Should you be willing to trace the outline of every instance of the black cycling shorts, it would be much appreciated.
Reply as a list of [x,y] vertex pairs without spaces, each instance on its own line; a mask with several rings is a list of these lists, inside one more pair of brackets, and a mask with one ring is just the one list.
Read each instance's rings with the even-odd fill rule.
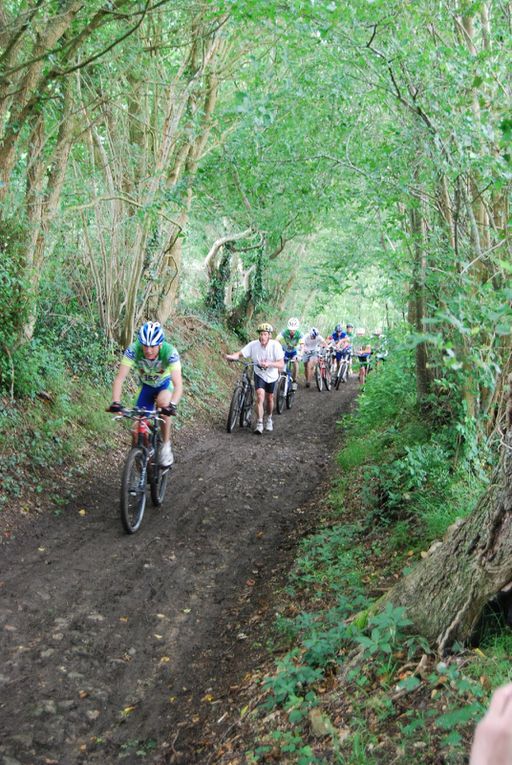
[[264,389],[266,393],[273,394],[276,386],[277,380],[273,382],[267,382],[261,378],[255,371],[254,376],[254,384],[256,389]]

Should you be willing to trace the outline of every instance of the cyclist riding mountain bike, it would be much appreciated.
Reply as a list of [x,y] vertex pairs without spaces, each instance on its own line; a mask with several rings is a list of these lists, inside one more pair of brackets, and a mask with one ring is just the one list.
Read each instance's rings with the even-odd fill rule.
[[165,341],[164,333],[160,323],[148,321],[139,329],[136,340],[125,350],[118,372],[113,382],[112,401],[108,411],[115,412],[122,412],[121,398],[123,383],[133,368],[138,372],[141,389],[136,400],[136,407],[152,410],[155,406],[160,408],[162,417],[161,430],[163,443],[160,452],[160,465],[169,467],[174,461],[170,440],[171,434],[170,416],[177,414],[177,407],[183,391],[181,364],[178,351],[173,345]]
[[255,362],[254,371],[254,382],[256,393],[256,424],[254,430],[254,434],[262,434],[264,429],[268,431],[273,431],[272,415],[274,402],[274,392],[279,373],[284,367],[284,355],[281,344],[270,338],[274,328],[269,323],[263,322],[257,328],[259,336],[257,340],[251,341],[239,351],[231,354],[226,354],[225,359],[235,361],[241,357],[250,359]]
[[325,339],[321,336],[316,328],[312,327],[309,333],[305,335],[304,340],[302,359],[304,363],[305,384],[306,388],[309,388],[316,364],[319,348],[326,345]]
[[297,390],[298,364],[298,354],[301,350],[304,342],[303,336],[299,329],[300,323],[298,318],[292,316],[287,323],[287,328],[280,333],[276,339],[280,343],[284,350],[284,356],[285,362],[292,361],[292,384],[293,390]]

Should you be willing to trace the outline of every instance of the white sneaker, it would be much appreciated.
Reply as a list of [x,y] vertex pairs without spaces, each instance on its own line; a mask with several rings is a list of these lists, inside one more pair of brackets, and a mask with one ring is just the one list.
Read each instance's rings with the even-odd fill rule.
[[262,434],[263,432],[263,423],[262,421],[258,421],[254,429],[254,433],[257,434]]
[[174,463],[174,458],[172,450],[170,441],[169,441],[162,444],[159,455],[159,462],[160,466],[165,467],[169,467]]
[[265,417],[264,428],[267,431],[273,431],[273,426],[272,417],[270,416]]
[[295,391],[298,389],[298,384],[296,382],[292,382],[292,390]]

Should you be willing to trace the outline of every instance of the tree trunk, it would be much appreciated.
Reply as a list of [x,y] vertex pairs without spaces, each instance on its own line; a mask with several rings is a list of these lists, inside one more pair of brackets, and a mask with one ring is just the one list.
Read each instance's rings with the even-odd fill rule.
[[[415,330],[419,335],[425,332],[424,320],[425,316],[425,298],[426,258],[423,224],[420,209],[412,208],[410,212],[410,223],[413,239],[414,259],[413,282],[413,293],[412,298]],[[428,395],[430,384],[427,362],[427,347],[425,342],[419,342],[416,347],[416,380],[417,394],[420,401]]]
[[498,592],[512,581],[512,456],[512,398],[509,393],[507,412],[507,431],[502,441],[502,451],[500,463],[493,473],[489,487],[470,516],[455,525],[441,544],[406,577],[395,585],[385,598],[396,606],[403,606],[417,631],[438,647],[442,655],[455,641],[464,642],[469,639],[485,604]]

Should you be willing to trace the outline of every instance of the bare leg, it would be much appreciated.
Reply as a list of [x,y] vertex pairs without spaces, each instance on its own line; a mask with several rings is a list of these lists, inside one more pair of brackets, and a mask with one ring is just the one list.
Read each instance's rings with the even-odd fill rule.
[[265,392],[263,388],[258,388],[256,391],[256,404],[255,402],[256,417],[257,421],[263,421]]

